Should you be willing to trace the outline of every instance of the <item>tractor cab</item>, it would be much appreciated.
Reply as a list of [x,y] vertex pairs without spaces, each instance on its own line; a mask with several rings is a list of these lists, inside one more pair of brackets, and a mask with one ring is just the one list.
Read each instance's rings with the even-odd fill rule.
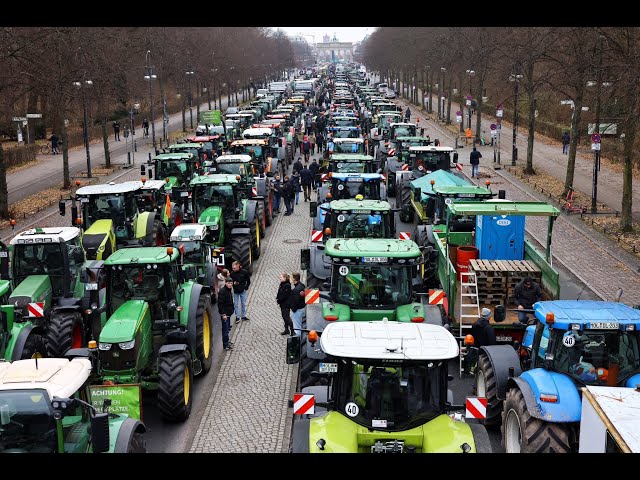
[[266,174],[270,176],[278,172],[272,170],[272,158],[276,156],[276,165],[277,163],[277,147],[270,147],[268,139],[249,139],[235,140],[230,145],[230,150],[233,155],[249,155],[258,170],[257,174],[261,175]]
[[333,153],[336,154],[364,154],[364,138],[333,138],[333,142],[334,146]]
[[327,135],[333,135],[333,139],[345,138],[356,139],[361,137],[360,133],[361,131],[360,127],[356,126],[330,126],[326,128],[327,132]]
[[248,197],[245,187],[240,189],[240,175],[214,174],[196,178],[192,182],[192,203],[193,215],[199,224],[206,225],[208,234],[207,240],[217,244],[220,240],[227,217],[232,218],[236,209],[240,207],[243,199]]
[[166,153],[182,153],[191,154],[193,158],[197,161],[201,161],[205,159],[205,150],[200,142],[185,142],[183,143],[178,143],[170,145],[166,149]]
[[321,172],[324,173],[334,172],[339,173],[376,173],[373,156],[361,154],[353,154],[334,154],[330,156],[329,160],[321,165]]
[[[363,200],[361,195],[357,195],[353,200],[333,200],[325,207],[321,207],[324,213],[321,225],[326,239],[331,238],[392,238],[395,230],[394,221],[394,214],[388,202],[379,200]],[[313,202],[311,208],[311,213],[315,213]]]
[[216,285],[216,264],[224,266],[225,262],[224,248],[216,248],[206,242],[207,232],[207,226],[193,223],[179,225],[171,232],[170,241],[172,246],[180,251],[182,265],[193,265],[196,269],[198,282],[204,285]]
[[457,163],[458,155],[452,147],[430,146],[414,146],[410,147],[405,162],[409,165],[409,169],[414,178],[418,178],[422,176],[437,170],[450,170],[452,164]]
[[[152,159],[150,163],[146,164],[148,168],[147,173],[150,179],[161,180],[168,180],[167,190],[171,190],[172,199],[178,201],[182,191],[187,191],[189,182],[197,172],[200,165],[197,154],[195,155],[191,152],[175,152],[173,153],[165,153],[157,155]],[[141,174],[145,176],[144,163],[141,167]]]
[[395,122],[390,124],[389,131],[389,139],[395,139],[399,137],[413,137],[417,136],[417,125],[414,123]]
[[222,155],[210,162],[206,162],[204,166],[205,173],[212,174],[238,175],[241,177],[241,181],[251,184],[255,183],[254,176],[257,171],[257,166],[252,160],[251,156],[246,154],[235,154],[231,155]]
[[330,200],[347,199],[354,199],[358,195],[362,195],[364,199],[373,200],[386,200],[386,194],[383,181],[384,177],[376,173],[329,173],[327,176],[327,182],[321,186],[318,194],[318,198],[321,204]]

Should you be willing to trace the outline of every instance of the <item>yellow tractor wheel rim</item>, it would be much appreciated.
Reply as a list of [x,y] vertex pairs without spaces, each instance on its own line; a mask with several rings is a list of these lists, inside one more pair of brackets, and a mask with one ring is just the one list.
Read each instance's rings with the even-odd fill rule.
[[186,366],[184,372],[184,404],[187,405],[189,404],[190,392],[190,385],[189,368],[190,367]]
[[210,353],[210,321],[209,316],[207,311],[205,310],[203,317],[203,334],[204,338],[203,339],[204,357],[208,360]]
[[259,219],[260,218],[256,217],[256,241],[257,249],[261,248],[260,247],[260,224]]

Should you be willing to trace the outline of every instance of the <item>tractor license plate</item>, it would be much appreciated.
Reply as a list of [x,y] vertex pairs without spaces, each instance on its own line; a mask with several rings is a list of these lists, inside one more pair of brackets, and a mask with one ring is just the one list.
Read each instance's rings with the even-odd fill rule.
[[183,197],[188,197],[189,193],[188,191],[182,191],[181,193],[180,191],[180,196]]
[[592,322],[588,325],[590,329],[619,329],[619,323],[617,322]]
[[510,336],[496,336],[496,341],[499,342],[510,342],[512,341],[512,337]]
[[85,286],[85,290],[90,290],[88,291],[94,290],[92,291],[98,290],[98,286],[97,283],[93,282],[91,283],[86,283]]
[[386,262],[388,261],[388,257],[362,257],[362,261],[365,263],[377,263]]
[[220,256],[216,258],[216,264],[224,266],[225,264],[225,254],[220,254]]
[[348,182],[359,183],[363,182],[363,178],[348,178]]
[[371,212],[371,210],[361,209],[353,209],[352,212],[353,213],[370,214]]
[[4,258],[8,257],[8,252],[4,251],[0,251],[0,258]]
[[320,362],[319,365],[319,372],[322,373],[336,373],[337,371],[337,363],[328,363]]

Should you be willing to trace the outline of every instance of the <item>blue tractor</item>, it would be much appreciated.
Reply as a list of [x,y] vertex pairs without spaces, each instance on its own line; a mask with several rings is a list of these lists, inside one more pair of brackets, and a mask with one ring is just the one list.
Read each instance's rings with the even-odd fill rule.
[[498,345],[481,347],[476,375],[476,394],[488,398],[485,426],[496,427],[501,425],[503,445],[507,453],[577,452],[581,414],[581,388],[588,385],[636,387],[640,382],[640,310],[614,302],[555,300],[534,303],[535,323],[528,326],[521,345]]

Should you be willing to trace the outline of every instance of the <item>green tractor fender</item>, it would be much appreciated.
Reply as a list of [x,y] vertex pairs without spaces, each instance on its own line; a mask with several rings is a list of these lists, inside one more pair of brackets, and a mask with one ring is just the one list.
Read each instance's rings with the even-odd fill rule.
[[[124,421],[117,423],[119,424],[110,423],[110,438],[115,438],[115,442],[110,445],[109,453],[130,453],[130,447],[131,446],[137,446],[142,449],[146,450],[144,443],[138,446],[134,440],[134,436],[137,434],[143,434],[147,430],[145,426],[141,421],[127,416]],[[132,453],[143,453],[141,452],[131,452]],[[115,430],[113,433],[111,429]]]
[[22,356],[27,340],[31,332],[42,334],[41,328],[31,323],[25,322],[15,322],[11,329],[11,333],[5,353],[5,359],[11,359],[11,361],[20,360]]
[[150,234],[153,230],[153,224],[156,216],[156,212],[141,212],[134,220],[134,238],[147,240],[145,237]]
[[[0,298],[4,297],[8,295],[11,289],[11,281],[9,280],[0,280]],[[4,303],[6,302],[1,302]]]
[[196,333],[197,321],[196,317],[198,306],[198,302],[201,295],[206,293],[210,293],[209,287],[193,282],[189,282],[181,286],[184,290],[182,303],[183,309],[180,313],[180,324],[187,327],[187,340],[190,351],[195,352],[197,341],[197,331]]

